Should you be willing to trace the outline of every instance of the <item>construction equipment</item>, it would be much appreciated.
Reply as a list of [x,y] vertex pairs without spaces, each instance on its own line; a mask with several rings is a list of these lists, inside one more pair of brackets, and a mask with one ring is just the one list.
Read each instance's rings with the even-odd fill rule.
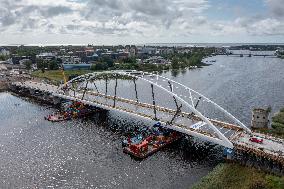
[[64,85],[66,85],[68,81],[67,81],[66,77],[63,66],[61,70],[63,77],[64,81]]

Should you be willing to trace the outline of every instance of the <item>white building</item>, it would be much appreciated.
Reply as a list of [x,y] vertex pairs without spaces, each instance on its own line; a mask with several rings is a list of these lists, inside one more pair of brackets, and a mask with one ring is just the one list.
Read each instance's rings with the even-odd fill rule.
[[167,60],[160,56],[153,56],[145,60],[144,61],[143,63],[154,64],[171,64],[171,62]]
[[40,54],[36,56],[38,58],[49,61],[50,60],[55,59],[56,55],[55,53],[40,53]]
[[138,54],[144,54],[153,55],[157,54],[157,48],[151,47],[138,47],[137,50],[138,50]]
[[0,47],[0,55],[5,56],[9,56],[10,55],[10,51],[5,49],[6,48]]

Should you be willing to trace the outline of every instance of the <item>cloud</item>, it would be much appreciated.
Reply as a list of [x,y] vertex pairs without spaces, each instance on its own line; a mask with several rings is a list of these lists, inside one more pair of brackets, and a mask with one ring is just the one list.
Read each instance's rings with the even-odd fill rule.
[[[169,40],[172,38],[199,36],[203,36],[208,38],[211,36],[234,36],[239,35],[256,36],[265,36],[282,35],[284,30],[283,28],[284,8],[283,0],[262,0],[265,1],[270,14],[266,16],[265,9],[262,15],[254,15],[248,14],[240,15],[236,18],[225,19],[219,16],[218,20],[211,17],[210,9],[219,9],[209,0],[47,0],[43,1],[35,0],[0,0],[0,30],[1,34],[8,33],[20,33],[24,36],[41,35],[44,39],[46,34],[80,36],[92,36],[93,38],[110,37],[123,37],[131,39],[143,39],[148,40],[158,38]],[[219,0],[221,3],[226,0]],[[234,5],[240,6],[236,2]],[[245,17],[243,15],[251,15]]]
[[284,18],[284,1],[282,0],[266,0],[268,6],[273,16],[277,17],[281,17]]
[[72,13],[72,9],[68,8],[70,7],[62,6],[50,6],[52,7],[47,7],[42,9],[38,8],[40,9],[41,13],[44,17],[48,17],[59,16],[57,15]]

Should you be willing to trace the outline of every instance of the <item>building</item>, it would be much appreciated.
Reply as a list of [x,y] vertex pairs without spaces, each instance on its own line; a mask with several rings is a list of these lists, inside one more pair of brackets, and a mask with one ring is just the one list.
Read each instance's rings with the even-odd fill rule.
[[80,64],[81,62],[81,58],[77,56],[71,56],[67,55],[69,56],[57,56],[57,58],[61,59],[63,64]]
[[149,58],[144,60],[143,63],[148,64],[171,64],[171,62],[167,60],[160,56],[153,56]]
[[2,47],[0,47],[0,56],[9,56],[10,55],[10,51]]
[[139,47],[137,48],[138,52],[138,54],[143,55],[141,54],[148,55],[155,55],[157,52],[157,48],[151,47],[147,47],[143,46],[145,47]]
[[38,55],[36,55],[36,58],[42,59],[47,61],[54,60],[56,58],[56,54],[54,53],[41,53]]
[[12,63],[15,64],[20,64],[20,61],[26,59],[33,60],[32,57],[28,56],[24,56],[12,55]]
[[269,109],[258,108],[254,108],[256,109],[253,109],[252,114],[252,118],[251,127],[254,128],[268,128],[269,120],[269,111],[270,113]]

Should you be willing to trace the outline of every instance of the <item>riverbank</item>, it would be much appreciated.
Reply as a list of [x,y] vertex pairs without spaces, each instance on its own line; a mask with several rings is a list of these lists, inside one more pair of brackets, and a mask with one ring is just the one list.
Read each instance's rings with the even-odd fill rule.
[[8,84],[5,82],[0,81],[0,92],[3,92],[8,90]]
[[[61,70],[49,70],[44,72],[37,70],[39,71],[35,71],[30,74],[34,77],[40,78],[42,79],[46,79],[50,81],[55,84],[59,84],[60,82],[64,80],[63,75]],[[67,81],[69,77],[73,75],[83,75],[92,72],[91,70],[68,70],[64,71]]]
[[0,77],[0,92],[4,92],[9,90],[9,84],[13,82],[24,81],[32,79],[29,75],[25,74],[12,75],[9,73],[5,71],[3,72],[4,71],[0,72],[1,76]]
[[[31,76],[34,77],[48,80],[54,84],[58,85],[59,83],[63,81],[63,75],[61,70],[48,70],[43,73],[43,72],[39,70],[37,71],[32,72]],[[181,70],[185,70],[186,68],[185,68],[172,69],[167,65],[142,65],[136,69],[134,70],[149,72],[156,72],[161,73],[164,71],[168,71],[172,70],[173,72],[177,72]],[[95,72],[95,70],[65,70],[64,72],[67,79],[68,81],[69,76],[76,75],[83,75],[91,72]],[[201,68],[204,66],[210,66],[211,64],[200,63],[198,66],[193,66],[187,67],[187,70],[188,69],[192,69]],[[121,67],[112,70],[132,70],[128,68],[130,67]]]
[[[247,167],[237,164],[227,163],[223,163],[214,168],[215,169],[205,177],[197,184],[192,189],[223,189],[221,188],[228,189],[284,189],[284,176],[281,177],[266,173],[265,172],[251,167]],[[284,108],[283,108],[272,117],[272,129],[257,129],[257,131],[265,134],[269,134],[280,138],[284,138]]]
[[284,189],[284,176],[280,177],[265,173],[254,168],[241,166],[241,165],[229,163],[223,163],[214,168],[214,170],[201,180],[198,184],[194,185],[193,189]]

